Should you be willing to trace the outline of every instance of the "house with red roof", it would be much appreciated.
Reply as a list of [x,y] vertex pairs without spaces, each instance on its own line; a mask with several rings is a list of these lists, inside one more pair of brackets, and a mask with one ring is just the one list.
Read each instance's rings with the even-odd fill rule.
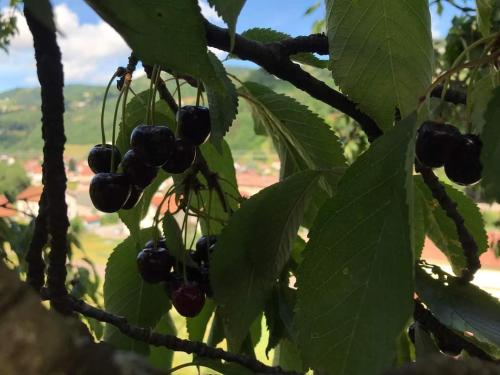
[[0,218],[11,218],[15,216],[16,216],[17,212],[16,210],[8,200],[5,195],[0,195]]

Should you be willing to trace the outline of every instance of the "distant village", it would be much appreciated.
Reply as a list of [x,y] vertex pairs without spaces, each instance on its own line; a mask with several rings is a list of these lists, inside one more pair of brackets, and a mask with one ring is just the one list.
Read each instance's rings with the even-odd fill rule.
[[[124,224],[120,222],[109,225],[102,219],[107,215],[98,211],[93,207],[88,192],[90,182],[94,174],[90,169],[86,161],[77,161],[71,160],[66,163],[68,182],[68,189],[66,195],[66,200],[68,207],[68,213],[70,220],[78,217],[83,221],[85,229],[103,237],[122,239],[128,235],[128,231]],[[38,205],[42,191],[42,169],[40,160],[33,159],[24,162],[24,169],[32,184],[16,196],[12,204],[5,195],[0,195],[0,218],[7,218],[22,220],[36,215],[38,211]],[[500,277],[500,261],[495,252],[500,242],[500,231],[489,231],[488,236],[490,247],[481,257],[482,268],[477,274],[474,282],[498,298],[500,298],[500,285],[498,281]],[[278,182],[279,164],[273,165],[264,173],[235,164],[238,187],[242,196],[249,197],[266,187]],[[432,264],[436,264],[451,272],[450,268],[444,255],[430,240],[426,239],[422,257]],[[163,193],[167,191],[172,182],[169,178],[153,197],[148,211],[142,223],[144,227],[152,225],[154,216],[163,198]],[[170,207],[165,204],[162,208],[162,213],[175,210],[171,202]],[[480,205],[481,209],[485,209],[484,205]],[[499,208],[496,204],[495,211]],[[500,208],[498,211],[500,219]]]
[[[90,182],[94,175],[86,161],[77,161],[71,159],[66,162],[67,184],[66,202],[68,206],[68,215],[70,219],[81,218],[87,230],[99,232],[99,228],[102,224],[102,219],[107,215],[96,210],[93,206],[88,193]],[[5,195],[0,195],[0,217],[24,219],[30,216],[35,216],[38,212],[38,205],[42,192],[42,168],[40,160],[33,159],[24,162],[24,169],[32,184],[17,195],[11,204]],[[267,186],[274,184],[278,181],[279,165],[272,167],[265,173],[260,173],[255,170],[236,165],[237,178],[240,194],[245,197],[249,197]],[[144,227],[152,224],[155,213],[163,198],[163,194],[167,191],[173,181],[168,178],[153,197],[147,214],[143,221]],[[123,238],[128,234],[125,226],[121,222],[114,235],[118,238]],[[170,208],[165,205],[161,210],[165,212]],[[171,212],[175,209],[170,207]]]

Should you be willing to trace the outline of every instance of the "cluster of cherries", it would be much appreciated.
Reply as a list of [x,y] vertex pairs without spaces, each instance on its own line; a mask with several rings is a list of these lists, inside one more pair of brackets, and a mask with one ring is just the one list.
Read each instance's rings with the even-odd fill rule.
[[433,168],[438,168],[444,166],[445,172],[448,178],[455,183],[462,185],[469,185],[477,182],[481,179],[482,167],[480,158],[482,146],[482,142],[478,136],[473,134],[461,134],[459,130],[454,126],[430,121],[426,121],[421,126],[418,132],[416,146],[416,155],[421,162],[428,167]]
[[[202,106],[184,106],[177,112],[177,130],[180,137],[176,138],[170,127],[157,125],[138,125],[132,132],[130,142],[131,149],[126,152],[123,158],[117,148],[108,144],[100,144],[93,147],[88,155],[88,163],[95,175],[90,184],[90,196],[94,206],[101,211],[111,213],[123,209],[130,209],[134,207],[141,197],[144,189],[154,180],[160,167],[168,173],[177,174],[185,172],[193,163],[196,157],[196,147],[205,142],[211,132],[210,116],[209,109]],[[121,166],[122,173],[118,173],[111,168],[117,165]]]
[[215,248],[217,240],[215,236],[203,236],[196,242],[195,251],[185,252],[185,262],[177,259],[172,255],[167,247],[165,239],[159,239],[156,243],[151,240],[146,243],[144,249],[137,255],[137,264],[142,279],[146,282],[154,284],[163,282],[168,296],[179,314],[185,317],[193,317],[199,314],[203,307],[207,297],[213,297],[209,279],[209,259]]

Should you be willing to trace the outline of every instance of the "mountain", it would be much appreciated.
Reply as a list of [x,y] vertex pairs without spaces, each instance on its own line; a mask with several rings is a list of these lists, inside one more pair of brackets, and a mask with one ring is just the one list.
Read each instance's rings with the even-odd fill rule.
[[[40,126],[40,95],[38,87],[12,90],[0,94],[0,153],[6,153],[20,157],[37,155],[41,153],[42,144]],[[65,89],[65,98],[66,104],[65,121],[68,151],[76,150],[69,156],[80,158],[84,156],[89,146],[100,142],[100,117],[104,88],[100,86],[74,85],[67,85]],[[249,162],[256,160],[266,161],[273,155],[272,146],[266,137],[256,136],[253,130],[251,114],[248,107],[245,103],[240,103],[238,116],[231,129],[227,138],[237,159]],[[286,82],[281,81],[261,70],[237,68],[228,68],[229,72],[243,81],[252,81],[266,85],[274,90],[294,97],[321,115],[327,116],[332,112],[327,106],[311,98],[306,94],[296,89]],[[107,138],[110,138],[114,104],[118,95],[117,90],[113,87],[110,91],[106,107],[105,122]],[[181,89],[184,102],[194,101],[196,90],[185,84]],[[133,88],[136,93],[148,88],[149,82],[143,77],[133,81]],[[314,74],[323,80],[331,80],[328,71],[315,70]],[[172,80],[168,85],[172,93],[175,88],[175,84]]]

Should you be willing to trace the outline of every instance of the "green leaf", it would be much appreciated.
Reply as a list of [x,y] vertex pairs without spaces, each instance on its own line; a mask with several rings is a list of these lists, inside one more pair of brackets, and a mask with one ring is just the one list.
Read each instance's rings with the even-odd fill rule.
[[279,308],[279,295],[280,291],[277,286],[273,288],[272,293],[265,306],[264,314],[269,333],[268,343],[265,352],[267,357],[270,351],[278,345],[282,338],[286,337],[286,328],[281,318]]
[[484,37],[489,36],[491,30],[493,10],[494,10],[496,0],[476,0],[478,29],[479,28]]
[[380,138],[348,169],[338,186],[338,193],[324,205],[309,233],[310,239],[305,251],[305,258],[297,274],[298,296],[295,320],[298,344],[305,362],[317,371],[341,375],[356,375],[377,374],[390,366],[396,355],[396,341],[412,313],[413,273],[412,224],[413,192],[412,175],[414,156],[414,138],[417,126],[416,116],[412,115],[399,123]]
[[300,352],[295,344],[288,339],[284,339],[278,345],[275,350],[273,361],[273,366],[279,366],[287,371],[292,371],[303,372],[308,369],[304,365],[301,357]]
[[404,364],[412,362],[412,344],[405,329],[400,335],[396,343],[397,346],[396,351],[396,357],[394,361],[395,367],[399,367]]
[[415,322],[415,351],[416,359],[423,359],[432,355],[442,354],[437,346],[437,345],[429,333],[422,328],[418,322]]
[[423,249],[425,241],[426,230],[425,225],[425,209],[426,201],[424,196],[420,189],[416,188],[414,190],[414,202],[413,215],[414,243],[415,259],[420,259]]
[[123,0],[87,0],[88,4],[121,35],[140,60],[150,65],[158,64],[169,68],[176,72],[186,74],[197,78],[217,87],[216,75],[208,57],[203,19],[197,0],[168,0],[128,1],[124,4]]
[[[137,269],[136,258],[144,243],[153,237],[153,229],[145,229],[140,231],[136,237],[128,237],[115,248],[108,260],[106,267],[104,287],[104,304],[106,311],[127,318],[130,324],[146,327],[154,328],[171,305],[161,285],[146,284],[141,278]],[[105,326],[104,340],[112,344],[119,349],[132,351],[146,355],[149,351],[148,345],[134,340],[120,333],[117,329],[110,325]]]
[[192,318],[188,318],[186,323],[189,339],[189,340],[202,342],[205,335],[206,329],[209,321],[213,314],[215,309],[215,305],[212,299],[207,299],[204,306],[202,310],[196,317]]
[[[233,211],[237,210],[239,204],[234,200],[239,194],[233,157],[230,149],[227,143],[223,140],[220,147],[220,151],[211,143],[206,143],[201,146],[200,149],[211,171],[216,171],[219,178],[220,184],[228,210]],[[191,205],[196,208],[200,207],[201,199],[207,207],[207,213],[212,219],[208,220],[202,217],[200,219],[201,228],[203,233],[219,234],[223,227],[223,221],[227,221],[230,217],[229,212],[225,212],[221,199],[214,190],[211,195],[207,190],[202,190],[196,197],[192,196]],[[199,178],[206,186],[206,180],[198,173]],[[176,181],[181,181],[182,177],[176,176]],[[200,198],[200,203],[197,199]]]
[[239,94],[248,100],[249,104],[262,115],[262,122],[268,132],[279,147],[278,151],[283,162],[292,164],[286,167],[289,171],[314,170],[328,170],[336,168],[345,168],[346,162],[340,143],[336,135],[318,115],[312,112],[305,106],[299,103],[294,99],[282,94],[278,94],[263,85],[247,81],[239,90]]
[[[253,40],[264,43],[277,42],[287,39],[291,38],[291,35],[268,28],[253,28],[248,30],[247,30],[241,34],[245,38]],[[299,53],[301,54],[292,55],[291,58],[292,60],[302,64],[309,65],[318,68],[327,68],[328,62],[320,59],[311,53]]]
[[473,83],[473,86],[467,102],[467,106],[471,113],[471,119],[475,132],[480,133],[482,132],[486,121],[485,117],[488,104],[492,98],[494,89],[500,84],[500,73],[496,72],[485,76]]
[[321,2],[316,2],[318,3],[315,3],[308,8],[307,9],[304,14],[306,16],[311,14],[315,12],[321,6]]
[[211,123],[211,132],[210,141],[219,146],[222,139],[228,131],[233,121],[236,117],[238,105],[238,99],[234,85],[227,75],[223,65],[220,61],[211,51],[209,54],[209,58],[214,67],[214,70],[223,86],[223,90],[219,90],[216,86],[214,89],[211,85],[207,85],[206,89],[210,111]]
[[471,284],[464,284],[441,270],[437,273],[438,279],[434,278],[421,268],[417,268],[416,279],[417,293],[436,318],[443,324],[468,340],[478,345],[494,357],[500,357],[500,304],[498,300],[479,288]]
[[[414,179],[417,195],[421,196],[423,204],[426,233],[434,243],[446,256],[450,262],[455,273],[459,274],[462,269],[466,266],[466,261],[454,221],[449,218],[446,213],[432,196],[431,192],[425,184],[420,176],[415,176]],[[466,228],[470,231],[478,246],[478,253],[481,254],[488,250],[488,246],[487,235],[484,226],[483,218],[479,209],[475,203],[463,193],[449,185],[443,184],[447,193],[453,201],[457,203],[457,209],[464,218]]]
[[144,219],[147,214],[150,207],[151,202],[152,198],[158,189],[161,184],[168,178],[168,174],[160,169],[158,175],[148,187],[144,191],[143,195],[139,201],[134,208],[127,210],[119,210],[118,214],[123,223],[127,226],[132,236],[136,236],[140,229],[140,222]]
[[383,129],[388,129],[393,123],[395,108],[399,108],[403,118],[417,108],[419,99],[431,83],[433,71],[433,50],[428,0],[413,0],[409,1],[393,0],[326,0],[327,28],[330,49],[331,67],[334,79],[343,92],[359,105],[361,109],[374,118]]
[[208,0],[209,4],[214,7],[217,12],[228,26],[230,34],[231,40],[231,46],[233,46],[237,19],[244,5],[246,0]]
[[171,255],[181,262],[185,263],[186,265],[194,267],[198,267],[194,261],[190,257],[186,257],[187,253],[183,239],[181,229],[179,225],[174,216],[169,213],[166,213],[163,218],[162,225],[163,231],[165,238],[166,245]]
[[[172,364],[174,352],[164,347],[150,346],[150,353],[148,359],[150,364],[156,368],[162,370],[167,369],[172,367]],[[177,331],[173,320],[168,311],[161,319],[155,328],[155,332],[168,335],[176,335]]]
[[230,222],[223,230],[218,239],[216,251],[211,262],[210,277],[214,291],[215,299],[220,306],[228,331],[228,343],[231,350],[238,351],[255,319],[263,309],[277,279],[290,256],[293,243],[300,225],[311,188],[317,184],[321,174],[310,171],[300,173],[288,179],[264,189],[244,203],[232,217]]
[[488,105],[485,115],[485,125],[482,133],[483,149],[482,154],[483,174],[482,184],[486,198],[490,200],[495,200],[500,203],[500,166],[499,162],[500,158],[500,128],[499,124],[500,114],[500,86],[493,91],[493,95]]
[[207,342],[209,346],[215,347],[225,339],[225,331],[222,318],[220,313],[220,309],[217,308],[214,314],[214,318],[211,325]]

